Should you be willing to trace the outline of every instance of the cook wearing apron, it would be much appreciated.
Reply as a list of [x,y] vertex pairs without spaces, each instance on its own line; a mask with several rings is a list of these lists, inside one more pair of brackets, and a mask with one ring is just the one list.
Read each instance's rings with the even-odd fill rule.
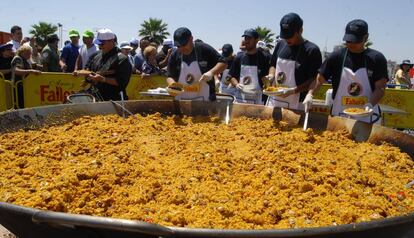
[[175,96],[175,99],[180,100],[194,100],[215,101],[215,85],[213,76],[222,72],[226,67],[224,58],[212,47],[202,42],[193,42],[192,32],[188,28],[180,27],[174,33],[174,43],[177,48],[171,55],[168,65],[167,74],[167,82],[169,86],[177,82],[183,85],[184,92]]
[[314,94],[327,79],[332,79],[333,97],[333,102],[331,112],[333,116],[348,116],[343,113],[344,109],[351,107],[361,107],[374,113],[364,117],[354,117],[354,119],[370,123],[380,123],[380,110],[378,103],[384,94],[386,82],[388,81],[387,59],[378,51],[365,47],[368,37],[368,25],[364,20],[357,19],[348,23],[346,27],[346,31],[343,39],[346,43],[346,47],[335,51],[329,55],[321,67],[314,87],[311,89],[303,102],[307,107],[311,106]]
[[257,31],[253,29],[247,29],[242,36],[244,39],[244,44],[246,51],[237,55],[231,68],[229,74],[232,78],[231,80],[232,85],[237,88],[236,97],[236,102],[240,103],[263,104],[262,95],[262,91],[263,83],[261,79],[266,76],[269,69],[270,56],[264,53],[263,51],[256,48],[258,37]]
[[228,94],[234,96],[236,95],[236,88],[231,85],[231,76],[229,76],[229,71],[234,59],[233,50],[233,48],[231,44],[224,44],[222,48],[222,56],[226,59],[227,67],[223,72],[221,75],[220,79],[219,90],[220,93]]
[[273,79],[273,85],[278,86],[285,87],[283,95],[269,97],[266,105],[270,106],[294,109],[302,109],[302,105],[300,102],[304,97],[312,81],[316,78],[318,70],[322,61],[321,53],[318,46],[302,37],[303,28],[303,21],[297,13],[289,13],[282,18],[280,22],[280,35],[282,39],[276,46],[272,58],[268,78]]
[[258,78],[258,73],[257,66],[241,65],[240,72],[240,76],[239,85],[242,85],[241,86],[236,95],[236,102],[240,103],[261,104],[262,104],[262,100],[261,102],[262,96],[262,91]]
[[236,96],[236,93],[237,89],[231,85],[231,76],[229,76],[229,68],[228,68],[224,70],[221,76],[220,81],[219,91],[220,93],[229,94],[233,96]]
[[190,66],[181,59],[181,68],[179,77],[178,82],[184,86],[184,92],[174,98],[177,100],[201,100],[205,101],[209,100],[209,85],[204,81],[198,82],[202,75],[198,62],[197,57],[197,52],[196,55],[196,60],[190,63]]
[[[343,112],[346,108],[355,107],[362,107],[368,103],[369,103],[372,95],[372,90],[370,84],[368,75],[368,71],[365,59],[365,66],[356,70],[356,72],[353,72],[352,69],[343,66],[339,84],[333,103],[331,113],[334,116],[347,116]],[[373,108],[373,116],[359,117],[354,119],[370,123],[376,122],[380,122],[379,118],[380,114],[380,109],[377,103]],[[348,54],[348,50],[345,50],[343,64],[344,66]]]
[[[296,88],[297,86],[296,84],[295,73],[297,62],[294,60],[284,59],[278,58],[276,65],[276,73],[275,78],[276,84],[284,87],[291,88]],[[269,97],[267,104],[269,106],[280,107],[294,109],[299,109],[299,104],[300,94],[296,93],[290,95],[286,97],[276,96]]]

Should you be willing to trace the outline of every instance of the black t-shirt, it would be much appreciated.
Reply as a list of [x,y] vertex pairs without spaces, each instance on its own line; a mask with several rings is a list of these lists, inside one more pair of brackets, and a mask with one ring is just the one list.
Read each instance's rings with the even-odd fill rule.
[[[214,67],[217,63],[221,62],[225,63],[225,60],[214,48],[207,44],[202,42],[195,42],[193,50],[189,55],[183,55],[178,52],[178,50],[174,50],[169,60],[168,65],[167,72],[167,76],[173,78],[177,83],[179,78],[181,67],[181,59],[189,65],[197,59],[202,75]],[[208,84],[210,87],[210,100],[213,101],[215,100],[215,85],[214,80],[209,80]]]
[[250,55],[245,52],[238,54],[236,56],[230,69],[229,74],[232,77],[238,80],[239,80],[240,76],[241,65],[252,66],[257,66],[258,72],[258,77],[260,86],[263,87],[263,83],[261,79],[268,74],[268,73],[270,66],[270,55],[265,53],[260,50],[256,50],[258,51],[254,54]]
[[[318,72],[325,77],[325,79],[332,79],[333,94],[333,98],[335,97],[339,84],[342,71],[342,65],[350,69],[354,72],[361,68],[367,68],[371,89],[374,90],[375,88],[375,82],[383,78],[388,79],[387,63],[386,59],[383,54],[375,50],[369,48],[361,53],[352,53],[345,48],[343,48],[332,53],[324,62]],[[345,52],[346,54],[346,58],[344,63]]]
[[[5,58],[0,56],[0,69],[4,70],[5,69],[11,69],[11,62],[13,58],[12,57],[8,58]],[[4,74],[5,79],[11,79],[11,73],[6,73],[8,74]]]
[[91,56],[87,64],[87,68],[94,72],[97,72],[105,77],[114,78],[117,80],[118,86],[111,85],[104,82],[98,82],[95,86],[98,90],[104,100],[120,100],[121,98],[119,94],[122,91],[126,100],[128,98],[126,94],[126,88],[129,82],[132,70],[132,67],[128,59],[128,57],[118,51],[118,50],[115,46],[112,50],[105,54],[100,51]]
[[[317,74],[322,62],[322,58],[321,53],[319,47],[315,44],[307,40],[305,40],[302,44],[293,46],[289,46],[285,40],[281,40],[275,47],[272,57],[271,62],[271,66],[276,67],[277,60],[278,58],[283,59],[296,61],[298,66],[295,70],[295,77],[296,85],[300,85],[304,83],[309,79],[316,78]],[[307,92],[302,92],[300,96],[301,100],[305,97]]]

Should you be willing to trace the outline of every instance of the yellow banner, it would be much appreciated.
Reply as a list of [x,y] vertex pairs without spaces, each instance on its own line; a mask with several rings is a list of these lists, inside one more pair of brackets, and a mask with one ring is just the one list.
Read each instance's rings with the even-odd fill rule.
[[[76,77],[70,74],[60,73],[43,73],[39,75],[29,74],[23,81],[25,107],[34,107],[44,105],[50,105],[62,103],[68,95],[78,92],[82,89],[81,84],[85,77]],[[132,75],[126,90],[130,100],[144,99],[145,97],[141,96],[140,93],[149,89],[166,86],[166,77],[162,76],[156,76],[143,78],[139,75]]]
[[34,107],[44,105],[48,105],[59,104],[63,102],[68,95],[75,93],[82,89],[81,87],[82,81],[85,79],[82,77],[75,77],[71,74],[59,73],[43,73],[38,75],[30,74],[23,80],[24,102],[25,107]]
[[410,114],[406,115],[386,114],[384,115],[385,121],[385,126],[389,127],[400,128],[405,128],[414,129],[414,90],[394,89],[386,89],[384,97],[381,99],[380,103],[394,107],[407,112]]
[[154,89],[160,87],[166,87],[167,85],[165,76],[152,76],[147,78],[143,78],[139,75],[135,74],[131,76],[130,81],[126,89],[127,94],[130,100],[148,99],[150,97],[140,95],[140,92],[145,92],[149,89]]

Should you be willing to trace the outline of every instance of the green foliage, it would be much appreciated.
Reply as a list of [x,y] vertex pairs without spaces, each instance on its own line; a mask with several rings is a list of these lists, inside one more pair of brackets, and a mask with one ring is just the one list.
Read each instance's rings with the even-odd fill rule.
[[258,32],[259,36],[259,40],[263,41],[265,42],[267,47],[271,50],[274,48],[273,42],[274,44],[274,39],[275,34],[270,31],[272,30],[266,27],[262,27],[258,26],[254,29]]
[[58,27],[57,26],[50,23],[43,22],[39,22],[37,25],[35,24],[31,26],[32,28],[29,33],[37,37],[37,44],[43,47],[47,44],[46,41],[47,34],[48,35],[54,33],[58,30]]
[[139,36],[144,37],[148,37],[152,38],[155,43],[157,43],[157,45],[161,45],[164,39],[165,39],[170,35],[167,31],[168,24],[163,22],[162,19],[153,18],[149,18],[149,20],[144,21],[141,25],[140,24],[141,28],[139,31]]

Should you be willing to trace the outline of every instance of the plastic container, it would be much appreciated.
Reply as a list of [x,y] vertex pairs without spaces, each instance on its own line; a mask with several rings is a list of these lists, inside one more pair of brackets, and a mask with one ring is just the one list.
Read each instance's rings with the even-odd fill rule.
[[333,100],[332,95],[333,89],[329,89],[326,91],[325,100],[325,105],[331,106],[333,104]]

